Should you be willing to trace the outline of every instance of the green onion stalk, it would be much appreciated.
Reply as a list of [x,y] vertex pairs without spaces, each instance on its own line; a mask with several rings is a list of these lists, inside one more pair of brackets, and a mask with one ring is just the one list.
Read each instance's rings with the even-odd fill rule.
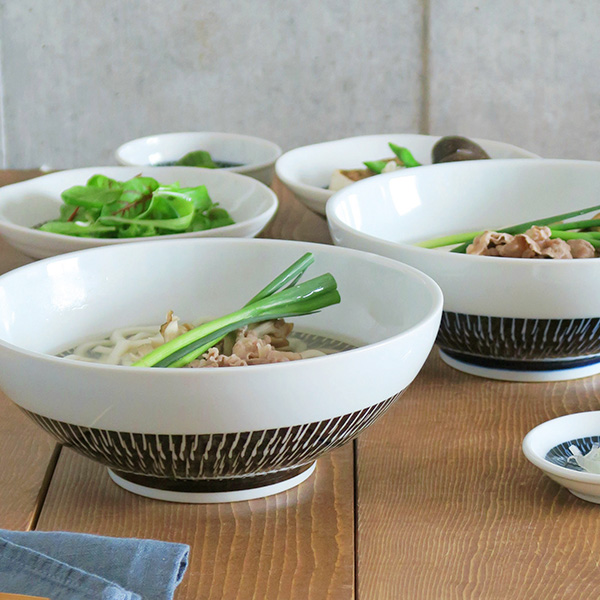
[[551,228],[551,237],[565,240],[565,241],[577,239],[582,239],[588,241],[596,249],[600,248],[600,232],[576,232],[560,230]]
[[221,340],[229,333],[250,324],[273,319],[306,315],[340,302],[340,297],[334,277],[328,273],[300,284],[296,283],[314,260],[312,253],[307,253],[282,273],[249,301],[244,307],[234,312],[199,326],[158,347],[138,361],[132,366],[157,367],[183,367],[196,359]]
[[[590,212],[600,210],[600,204],[591,207],[527,222],[496,230],[497,232],[515,235],[523,233],[533,226],[542,226],[547,225],[551,227],[552,237],[564,239],[585,239],[594,245],[593,240],[600,238],[595,236],[596,232],[571,232],[570,236],[566,232],[579,228],[588,228],[600,225],[600,219],[591,219],[566,223],[558,223],[563,220],[579,216]],[[450,251],[457,253],[465,253],[468,247],[478,235],[481,235],[485,231],[477,231],[446,236],[420,242],[414,245],[425,248],[433,248],[461,244]]]

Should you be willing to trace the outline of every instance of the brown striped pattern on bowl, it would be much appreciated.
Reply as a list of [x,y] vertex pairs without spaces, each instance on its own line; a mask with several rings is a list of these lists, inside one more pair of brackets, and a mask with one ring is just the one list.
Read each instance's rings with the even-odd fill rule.
[[[403,392],[364,409],[326,420],[281,428],[242,432],[189,435],[132,433],[106,430],[69,424],[25,410],[26,414],[63,444],[90,458],[107,466],[126,478],[128,473],[137,476],[131,480],[146,486],[150,480],[163,480],[165,489],[174,489],[168,481],[191,482],[211,480],[215,481],[234,478],[242,480],[262,474],[281,472],[281,477],[269,477],[268,484],[296,475],[321,455],[346,443],[367,427],[386,411]],[[240,481],[240,488],[249,487]],[[154,488],[161,482],[154,481]]]

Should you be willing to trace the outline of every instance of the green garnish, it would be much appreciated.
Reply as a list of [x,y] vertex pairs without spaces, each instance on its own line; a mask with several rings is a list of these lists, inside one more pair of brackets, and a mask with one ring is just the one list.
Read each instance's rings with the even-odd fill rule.
[[179,184],[161,185],[154,178],[138,176],[123,182],[114,180],[102,175],[93,175],[84,186],[73,186],[60,194],[63,201],[58,219],[49,221],[37,227],[40,231],[82,237],[105,238],[121,238],[144,237],[206,230],[233,224],[233,220],[227,212],[212,201],[204,185],[192,188],[181,188]]
[[369,169],[377,174],[381,174],[383,170],[390,161],[386,160],[378,160],[376,161],[364,161],[363,164]]
[[183,367],[200,356],[229,333],[249,324],[273,319],[311,314],[323,308],[340,302],[340,297],[334,277],[328,273],[300,284],[296,283],[314,259],[312,253],[307,253],[272,281],[239,310],[199,326],[158,347],[138,361],[132,366],[159,367]]
[[582,239],[587,241],[596,248],[600,248],[600,232],[576,232],[551,228],[551,238],[557,238],[565,240]]
[[404,166],[408,168],[416,167],[421,165],[413,156],[411,152],[406,148],[402,147],[390,142],[389,146]]
[[565,223],[557,223],[548,225],[553,229],[560,230],[564,230],[583,229],[596,227],[596,228],[600,227],[600,219],[590,219],[578,221],[573,221]]
[[[391,142],[388,144],[400,162],[400,166],[407,168],[417,167],[422,165],[413,156],[411,152],[407,148],[401,147]],[[364,161],[363,164],[372,171],[377,174],[381,174],[389,162],[393,161],[395,159],[384,160]]]
[[213,169],[220,168],[213,160],[209,152],[202,150],[196,150],[198,151],[193,151],[186,154],[175,163],[176,166],[186,166],[199,167]]
[[[505,233],[516,235],[524,232],[534,226],[550,225],[553,232],[552,237],[560,237],[564,239],[597,239],[594,232],[571,232],[567,238],[566,231],[575,228],[585,228],[600,225],[600,220],[594,219],[569,223],[557,223],[561,221],[594,211],[600,210],[600,204],[591,207],[527,222],[496,230],[499,233]],[[483,231],[449,235],[417,243],[416,246],[427,248],[434,248],[458,244],[461,244],[450,251],[456,253],[466,253],[467,248],[477,236],[482,235]],[[564,236],[559,234],[565,232]]]
[[474,238],[483,233],[483,231],[478,231],[474,232],[470,232],[439,237],[413,244],[417,246],[430,249],[463,243],[471,243],[474,239]]

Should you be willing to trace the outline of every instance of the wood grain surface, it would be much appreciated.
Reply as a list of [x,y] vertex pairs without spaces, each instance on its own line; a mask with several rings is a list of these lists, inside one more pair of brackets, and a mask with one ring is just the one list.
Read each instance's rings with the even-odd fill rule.
[[[295,489],[266,499],[222,505],[179,505],[149,500],[125,492],[110,481],[104,468],[66,449],[61,453],[36,525],[40,530],[61,529],[119,536],[151,537],[191,544],[191,564],[175,599],[298,599],[364,600],[545,599],[585,599],[599,596],[600,507],[578,499],[546,477],[525,459],[520,448],[524,435],[534,426],[558,415],[587,410],[600,410],[600,376],[557,383],[510,383],[493,381],[462,374],[442,363],[435,350],[411,387],[385,416],[357,439],[355,457],[350,444],[319,460],[315,475]],[[0,396],[0,527],[26,528],[39,497],[53,444]],[[280,212],[262,236],[331,243],[325,220],[306,209],[277,182],[273,185],[281,198]],[[0,244],[0,267],[11,268],[28,259]],[[0,172],[0,184],[19,176]]]
[[56,445],[52,438],[25,416],[4,394],[0,392],[0,529],[28,530],[35,524],[39,506],[42,501],[47,484],[46,475],[54,467],[53,454]]
[[520,447],[526,433],[541,422],[567,413],[600,409],[598,377],[558,383],[509,383],[481,379],[458,372],[443,364],[435,350],[417,379],[390,412],[358,439],[357,461],[358,563],[358,599],[404,598],[418,600],[467,598],[493,600],[518,599],[598,598],[600,583],[598,560],[600,549],[600,507],[580,500],[549,479],[525,459]]
[[[191,560],[184,580],[176,593],[175,600],[296,599],[350,600],[354,596],[354,505],[353,448],[350,444],[319,460],[315,474],[299,486],[287,492],[265,499],[221,505],[179,505],[141,498],[119,488],[109,478],[104,468],[66,449],[61,454],[37,527],[42,530],[67,530],[125,537],[145,537],[186,543],[191,546]],[[294,198],[284,198],[277,216],[262,237],[287,237],[312,241],[327,241],[329,236],[324,218],[305,210]]]
[[279,208],[275,217],[258,237],[304,241],[331,244],[332,242],[327,223],[326,218],[307,209],[276,177],[272,186],[279,199]]
[[21,170],[0,170],[0,187],[9,184],[16,183],[39,176],[43,174],[39,169],[26,169]]
[[153,538],[190,544],[191,548],[190,563],[183,582],[176,591],[175,600],[283,600],[303,600],[307,599],[348,600],[353,599],[354,579],[353,453],[351,444],[319,459],[314,475],[292,490],[264,499],[217,505],[190,505],[169,503],[143,498],[122,490],[110,480],[105,468],[67,449],[63,451],[38,523],[39,530],[65,530],[123,537]]
[[[29,529],[34,523],[45,491],[47,474],[50,475],[53,464],[53,453],[56,445],[52,438],[33,423],[0,391],[0,528],[9,529]],[[32,261],[13,249],[0,239],[0,274]],[[38,170],[30,171],[0,171],[0,186],[26,179],[38,175]]]

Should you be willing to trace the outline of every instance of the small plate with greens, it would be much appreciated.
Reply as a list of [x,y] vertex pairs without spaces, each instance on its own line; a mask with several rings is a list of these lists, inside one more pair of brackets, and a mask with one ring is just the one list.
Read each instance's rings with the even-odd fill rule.
[[334,193],[346,185],[387,171],[451,161],[470,160],[485,158],[540,158],[533,153],[507,143],[475,138],[465,138],[458,136],[438,136],[414,134],[392,133],[360,136],[325,142],[297,148],[287,152],[278,159],[275,167],[278,178],[311,210],[324,215],[327,201]]
[[269,188],[255,180],[228,172],[182,167],[92,167],[58,172],[0,188],[0,233],[8,243],[28,256],[42,258],[92,247],[150,239],[200,237],[255,237],[275,214],[278,205],[276,196]]
[[183,166],[225,170],[250,176],[270,186],[274,171],[274,164],[282,152],[279,146],[270,141],[255,137],[237,134],[213,132],[182,132],[154,135],[136,139],[125,143],[116,150],[115,155],[118,162],[123,165],[154,166]]

